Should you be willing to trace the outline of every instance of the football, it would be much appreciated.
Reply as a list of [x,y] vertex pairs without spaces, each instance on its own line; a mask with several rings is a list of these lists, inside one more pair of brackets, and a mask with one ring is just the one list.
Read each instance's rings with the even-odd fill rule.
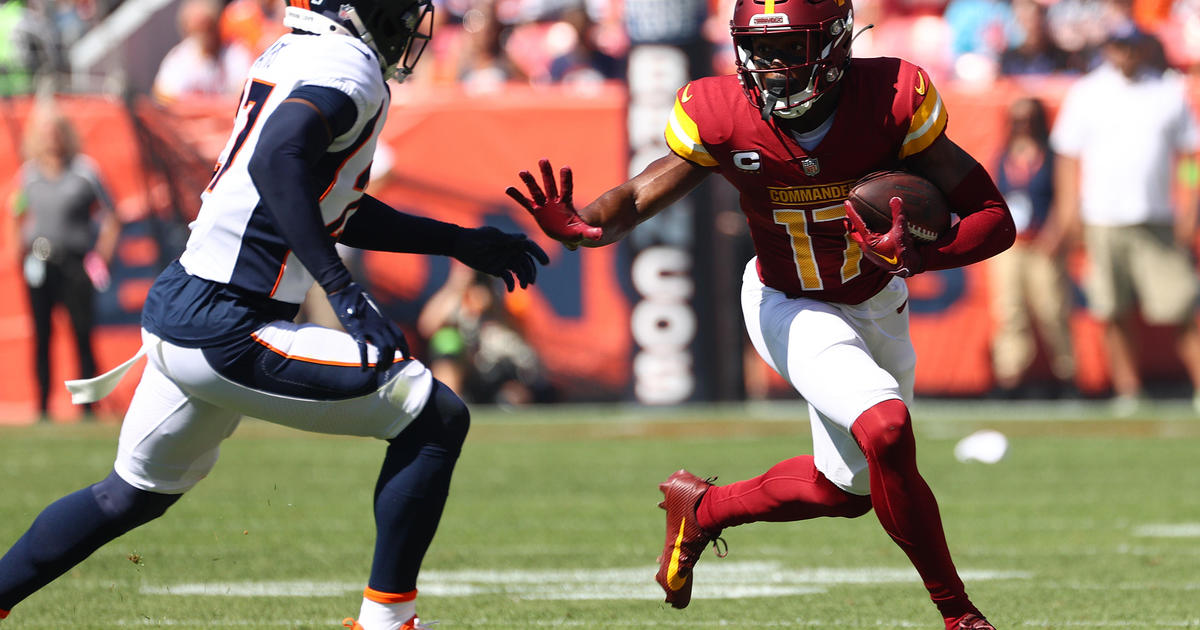
[[889,201],[893,197],[900,197],[903,201],[910,234],[916,239],[922,241],[934,241],[950,227],[950,212],[948,203],[940,190],[930,181],[918,175],[903,171],[881,171],[867,175],[853,185],[848,195],[848,200],[870,230],[881,233],[890,230],[892,223]]

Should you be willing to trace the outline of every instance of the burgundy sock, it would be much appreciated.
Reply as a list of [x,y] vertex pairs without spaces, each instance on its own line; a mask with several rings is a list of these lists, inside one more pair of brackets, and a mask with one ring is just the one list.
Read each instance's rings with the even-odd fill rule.
[[902,401],[893,399],[875,405],[859,416],[852,428],[852,432],[866,456],[869,467],[871,498],[876,514],[884,529],[909,557],[944,619],[951,620],[969,612],[978,612],[969,600],[949,553],[936,501],[932,492],[917,470],[915,442],[908,410]]
[[869,511],[871,506],[869,497],[850,494],[834,485],[815,468],[812,455],[805,455],[782,461],[760,476],[724,486],[715,486],[706,492],[697,510],[697,522],[703,529],[715,532],[727,527],[760,521],[781,522],[797,521],[822,516],[857,517]]

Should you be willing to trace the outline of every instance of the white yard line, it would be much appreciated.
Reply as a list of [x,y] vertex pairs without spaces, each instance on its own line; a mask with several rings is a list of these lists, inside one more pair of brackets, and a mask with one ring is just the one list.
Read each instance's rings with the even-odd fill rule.
[[[463,596],[495,594],[526,600],[657,600],[663,596],[651,579],[657,567],[648,566],[637,568],[556,570],[498,570],[424,571],[421,576],[421,592],[431,596]],[[919,583],[919,578],[912,568],[848,568],[824,567],[793,570],[774,562],[721,562],[704,567],[704,581],[695,586],[695,597],[706,599],[732,599],[752,597],[777,597],[825,593],[830,586],[843,584]],[[247,581],[143,585],[140,592],[151,595],[248,597],[291,597],[336,596],[361,591],[362,585],[356,582],[283,581]],[[1015,571],[966,570],[961,573],[965,580],[1029,579],[1032,573]]]
[[1157,523],[1145,524],[1135,527],[1132,532],[1134,536],[1143,537],[1172,538],[1200,538],[1200,523],[1191,522],[1183,523]]

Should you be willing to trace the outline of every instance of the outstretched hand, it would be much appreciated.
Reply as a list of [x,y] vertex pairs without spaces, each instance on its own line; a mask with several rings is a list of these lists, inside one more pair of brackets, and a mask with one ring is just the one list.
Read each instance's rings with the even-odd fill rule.
[[346,332],[358,343],[363,370],[372,367],[369,362],[367,343],[373,343],[378,349],[378,358],[374,367],[377,371],[384,372],[393,364],[397,351],[402,361],[409,356],[409,348],[403,332],[390,320],[381,313],[374,301],[359,284],[352,282],[344,287],[327,295],[331,306]]
[[846,227],[850,238],[857,243],[867,259],[890,274],[902,277],[909,277],[921,272],[923,268],[921,260],[908,227],[902,200],[898,197],[893,197],[888,201],[893,220],[890,230],[881,234],[870,230],[849,201],[845,201]]
[[522,234],[504,232],[493,227],[482,227],[473,229],[463,228],[454,245],[453,257],[476,270],[502,278],[509,292],[514,291],[517,284],[523,289],[535,282],[537,275],[537,263],[544,265],[549,264],[549,258],[542,248]]
[[584,240],[599,241],[603,235],[603,229],[586,223],[575,210],[572,199],[573,187],[572,171],[568,165],[560,168],[561,186],[561,195],[550,163],[546,158],[538,161],[543,183],[541,188],[529,171],[521,171],[519,175],[529,191],[528,198],[515,187],[509,186],[504,192],[529,212],[545,234],[561,242],[570,249],[575,250]]

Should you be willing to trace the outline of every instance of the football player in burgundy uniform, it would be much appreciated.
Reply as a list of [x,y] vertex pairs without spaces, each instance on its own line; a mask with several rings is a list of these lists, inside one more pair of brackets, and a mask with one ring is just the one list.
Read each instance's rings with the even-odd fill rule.
[[[374,149],[390,106],[387,78],[407,76],[429,39],[431,0],[341,0],[338,4],[291,0],[283,24],[292,28],[258,58],[249,73],[231,135],[207,187],[184,254],[155,280],[143,310],[143,349],[149,360],[123,423],[114,469],[107,478],[50,504],[0,561],[0,616],[117,536],[158,517],[214,468],[221,443],[246,415],[308,431],[379,438],[389,442],[375,488],[376,546],[359,617],[343,624],[359,630],[413,630],[420,627],[415,608],[417,573],[440,520],[454,467],[469,426],[469,415],[462,401],[410,355],[403,334],[353,278],[335,251],[335,240],[363,249],[449,255],[480,271],[503,278],[510,290],[534,282],[538,262],[548,262],[540,248],[522,235],[486,228],[471,229],[398,212],[363,192],[368,182]],[[346,332],[291,322],[315,280],[326,292]],[[104,376],[70,385],[77,401],[95,400],[109,392],[132,361]]]
[[[547,161],[541,161],[542,186],[527,171],[520,174],[531,196],[509,187],[508,194],[533,214],[543,231],[570,247],[609,245],[716,173],[737,188],[757,254],[746,266],[741,302],[750,339],[761,356],[808,401],[815,453],[782,461],[755,478],[720,487],[680,470],[661,483],[668,526],[657,579],[673,607],[684,608],[690,601],[693,567],[703,549],[727,527],[755,521],[792,521],[824,516],[859,517],[873,508],[884,529],[912,560],[949,630],[992,629],[969,599],[950,556],[934,496],[918,471],[910,415],[915,356],[909,336],[905,277],[924,271],[962,266],[996,254],[1012,245],[1015,228],[1001,196],[981,165],[946,136],[947,114],[937,90],[923,70],[897,58],[852,59],[853,12],[850,0],[737,0],[731,27],[737,55],[737,74],[692,81],[679,90],[665,133],[671,151],[630,180],[576,211],[571,198],[572,172],[564,166],[559,183]],[[924,175],[943,191],[961,220],[933,242],[913,242],[899,198],[891,200],[893,227],[884,233],[871,232],[844,202],[854,181],[874,171],[899,167]]]

